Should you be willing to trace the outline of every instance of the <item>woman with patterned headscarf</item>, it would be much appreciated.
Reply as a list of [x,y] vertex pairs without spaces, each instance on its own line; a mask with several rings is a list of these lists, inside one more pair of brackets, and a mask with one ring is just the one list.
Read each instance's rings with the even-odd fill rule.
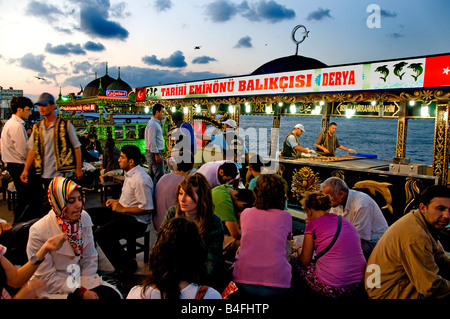
[[49,237],[65,232],[67,240],[60,249],[51,252],[44,259],[39,261],[41,265],[34,275],[35,278],[43,280],[47,285],[47,292],[50,298],[59,298],[63,297],[88,299],[119,298],[123,297],[112,286],[106,283],[102,283],[102,279],[97,275],[98,265],[98,256],[93,237],[91,217],[84,210],[85,198],[80,186],[73,181],[62,177],[56,177],[49,183],[48,196],[52,208],[49,213],[38,221],[31,227],[27,247],[27,253],[30,258]]

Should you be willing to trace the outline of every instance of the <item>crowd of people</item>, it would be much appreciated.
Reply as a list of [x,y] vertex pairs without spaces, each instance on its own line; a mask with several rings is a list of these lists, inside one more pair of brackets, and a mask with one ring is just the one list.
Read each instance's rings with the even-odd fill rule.
[[[172,172],[167,173],[164,167],[161,121],[165,107],[157,103],[145,132],[148,170],[144,170],[140,148],[126,144],[118,151],[111,139],[103,151],[91,137],[90,147],[107,158],[108,170],[123,170],[124,180],[119,198],[107,200],[104,206],[85,209],[85,193],[79,182],[82,178],[82,145],[76,137],[72,123],[54,115],[55,101],[50,94],[44,92],[35,103],[44,119],[33,127],[33,131],[28,139],[23,123],[33,105],[28,98],[12,98],[11,107],[14,114],[5,127],[1,135],[2,159],[11,170],[19,198],[25,198],[13,212],[21,217],[11,225],[0,219],[0,298],[135,299],[225,299],[243,300],[253,297],[264,299],[355,298],[450,298],[450,260],[439,241],[439,231],[448,227],[450,219],[450,188],[438,185],[429,187],[421,195],[418,207],[389,226],[377,204],[369,195],[349,188],[345,181],[336,177],[326,179],[317,191],[306,193],[301,202],[306,218],[306,227],[300,241],[293,236],[293,219],[287,208],[289,187],[281,172],[265,172],[263,159],[257,155],[250,157],[246,151],[241,152],[245,165],[237,166],[236,157],[202,164],[196,171],[194,167],[194,147],[179,151]],[[137,269],[136,259],[125,251],[120,241],[147,231],[150,226],[157,230],[157,237],[150,251],[149,274],[143,282],[124,292],[98,275],[98,247],[112,264],[116,274],[133,274]],[[19,267],[14,266],[5,255],[8,247],[2,246],[2,236],[25,218],[31,221],[26,250],[28,261]],[[298,138],[305,129],[299,123],[284,141],[285,155],[311,151],[300,147]],[[236,124],[227,120],[222,138],[226,142]],[[181,117],[177,126],[186,128],[183,133],[191,141],[191,130],[184,125]],[[243,187],[243,166],[248,168],[248,185]],[[31,186],[40,190],[35,198],[27,195]],[[332,153],[330,143],[324,151]],[[232,145],[220,142],[225,147]]]

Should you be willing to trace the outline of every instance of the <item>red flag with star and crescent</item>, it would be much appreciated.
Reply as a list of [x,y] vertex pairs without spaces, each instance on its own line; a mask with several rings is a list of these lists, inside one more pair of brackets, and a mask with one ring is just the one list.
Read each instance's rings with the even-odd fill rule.
[[424,87],[429,87],[450,86],[450,55],[441,56],[431,57],[426,58],[425,64]]
[[145,101],[146,99],[146,88],[144,87],[140,88],[137,88],[136,91],[136,101]]

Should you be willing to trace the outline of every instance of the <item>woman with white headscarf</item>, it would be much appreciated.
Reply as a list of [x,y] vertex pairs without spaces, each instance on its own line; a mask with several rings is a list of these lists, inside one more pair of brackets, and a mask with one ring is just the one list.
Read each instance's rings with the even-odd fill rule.
[[27,254],[30,258],[47,239],[62,232],[66,234],[68,239],[60,249],[51,252],[41,261],[41,265],[33,276],[46,282],[49,298],[79,298],[85,299],[122,298],[121,294],[111,285],[103,282],[97,273],[98,267],[98,254],[96,250],[93,235],[91,218],[84,210],[85,198],[80,186],[73,181],[62,177],[55,177],[51,182],[48,189],[48,197],[52,208],[49,213],[38,221],[31,227],[27,247]]

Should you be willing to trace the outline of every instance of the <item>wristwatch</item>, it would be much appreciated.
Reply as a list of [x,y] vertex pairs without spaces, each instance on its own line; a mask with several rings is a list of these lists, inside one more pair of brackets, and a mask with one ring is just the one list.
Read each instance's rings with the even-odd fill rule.
[[29,261],[34,265],[38,265],[41,264],[44,260],[46,258],[44,258],[40,260],[37,258],[36,254],[34,254],[30,257]]

